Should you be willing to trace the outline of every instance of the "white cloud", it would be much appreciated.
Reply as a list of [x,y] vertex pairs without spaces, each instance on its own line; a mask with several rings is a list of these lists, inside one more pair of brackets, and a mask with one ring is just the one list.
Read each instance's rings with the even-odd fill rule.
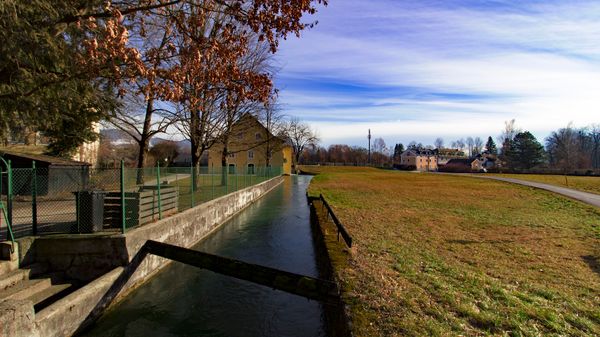
[[[282,100],[291,112],[318,126],[325,144],[341,139],[349,139],[369,128],[382,130],[381,134],[400,139],[421,135],[430,137],[480,136],[495,135],[501,129],[504,120],[516,118],[518,124],[542,138],[551,130],[564,126],[571,121],[580,126],[596,122],[600,101],[600,46],[596,33],[600,31],[600,3],[588,1],[525,4],[513,10],[443,6],[434,6],[431,1],[416,4],[402,1],[340,1],[334,1],[317,16],[320,23],[315,29],[305,32],[301,39],[291,39],[284,43],[279,58],[284,61],[279,83],[303,81],[307,83],[326,83],[325,87],[317,90],[293,87],[283,91]],[[331,83],[365,86],[365,92],[339,87]],[[455,97],[429,97],[435,93],[459,95]],[[470,99],[460,95],[481,95],[481,99]],[[382,88],[383,92],[377,95],[377,88]]]

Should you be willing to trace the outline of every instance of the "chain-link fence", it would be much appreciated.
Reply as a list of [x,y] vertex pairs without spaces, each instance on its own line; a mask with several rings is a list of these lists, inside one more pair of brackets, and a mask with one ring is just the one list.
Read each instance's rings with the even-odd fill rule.
[[[123,232],[130,228],[149,223],[235,191],[263,182],[282,173],[282,169],[278,167],[256,167],[250,166],[243,172],[230,168],[157,167],[140,169],[123,168],[119,169],[93,169],[86,167],[12,168],[12,191],[8,190],[8,174],[2,174],[0,200],[7,209],[15,238],[33,235],[40,235],[52,233],[89,233],[103,231]],[[0,223],[0,240],[6,240],[8,236],[7,227]]]

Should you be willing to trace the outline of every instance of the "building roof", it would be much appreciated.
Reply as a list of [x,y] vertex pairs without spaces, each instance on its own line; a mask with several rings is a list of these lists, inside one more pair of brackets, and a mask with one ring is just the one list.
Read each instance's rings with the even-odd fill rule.
[[456,159],[452,159],[447,162],[446,165],[461,165],[470,166],[473,161],[477,159],[473,159],[455,158]]
[[405,151],[400,155],[406,155],[425,156],[434,156],[438,154],[438,151],[434,149],[435,150],[427,149],[410,149]]
[[71,160],[66,159],[47,155],[39,154],[28,154],[9,151],[2,149],[0,151],[0,155],[6,159],[14,160],[16,158],[20,158],[50,165],[57,166],[91,166],[91,164],[89,163]]

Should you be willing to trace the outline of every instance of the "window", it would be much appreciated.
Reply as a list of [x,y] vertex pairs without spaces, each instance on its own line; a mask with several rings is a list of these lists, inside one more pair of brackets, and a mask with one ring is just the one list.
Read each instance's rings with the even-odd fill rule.
[[230,158],[235,158],[235,153],[228,153],[227,157],[228,156]]
[[236,169],[234,164],[229,164],[228,169],[229,167],[229,174],[234,174],[236,173]]
[[261,140],[262,138],[262,137],[261,133],[257,132],[256,134],[255,132],[255,139],[257,140]]
[[242,140],[244,136],[244,133],[242,132],[238,133],[237,136],[238,140]]
[[247,174],[251,175],[255,174],[255,165],[253,164],[248,164],[247,169]]
[[254,155],[253,150],[249,150],[248,153],[248,159],[253,159],[254,157]]

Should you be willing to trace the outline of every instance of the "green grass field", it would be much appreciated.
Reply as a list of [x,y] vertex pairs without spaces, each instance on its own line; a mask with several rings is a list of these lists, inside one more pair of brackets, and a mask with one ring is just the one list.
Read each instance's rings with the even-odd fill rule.
[[[350,305],[356,336],[497,335],[531,336],[550,335],[588,336],[600,334],[600,210],[547,192],[505,183],[464,177],[411,173],[363,168],[326,168],[304,167],[304,171],[318,173],[311,183],[309,193],[313,195],[323,194],[353,237],[354,243],[351,254],[335,256],[333,263],[342,282],[344,300]],[[339,250],[340,246],[332,245],[329,250]]]
[[567,176],[566,178],[562,175],[547,175],[525,174],[490,174],[492,175],[501,177],[518,179],[543,183],[554,185],[562,187],[566,187],[586,192],[600,194],[600,177],[582,176]]

